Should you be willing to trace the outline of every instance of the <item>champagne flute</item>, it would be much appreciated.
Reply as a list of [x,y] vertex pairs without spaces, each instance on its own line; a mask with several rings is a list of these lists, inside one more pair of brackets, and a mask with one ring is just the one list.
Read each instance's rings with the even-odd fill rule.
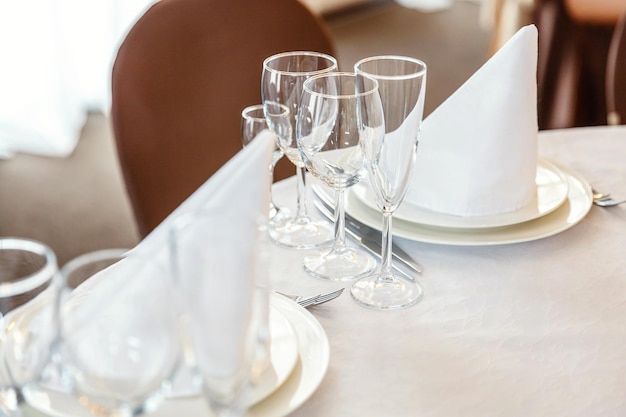
[[[327,222],[314,220],[309,217],[307,211],[306,197],[307,193],[305,176],[306,170],[298,149],[295,133],[297,115],[304,81],[311,76],[323,73],[337,71],[337,60],[331,56],[315,52],[299,51],[276,54],[266,59],[263,64],[262,83],[262,99],[268,125],[277,136],[278,144],[290,161],[297,166],[297,210],[294,218],[284,223],[283,226],[269,231],[270,238],[275,242],[286,247],[299,248],[311,248],[319,246],[331,241],[333,234],[332,228]],[[282,120],[277,121],[274,115],[281,115],[280,106],[286,106],[289,111],[289,118],[290,122],[287,126],[283,125]]]
[[[250,142],[265,130],[269,130],[264,112],[263,105],[253,105],[245,108],[242,112],[241,132],[243,147],[247,146]],[[288,208],[277,206],[273,201],[270,187],[269,228],[279,227],[283,222],[291,219],[291,214]],[[283,157],[284,153],[277,144],[269,167],[271,179],[270,183],[273,183],[273,177],[274,169],[279,160]],[[288,119],[289,111],[286,107],[277,107],[281,110],[279,114],[272,117],[278,121],[282,117],[286,123],[289,123]]]
[[[347,246],[345,239],[345,190],[358,182],[366,175],[362,149],[360,143],[364,134],[383,136],[384,132],[383,114],[376,81],[372,79],[361,78],[362,85],[356,86],[357,79],[355,73],[333,72],[311,77],[305,82],[297,122],[297,141],[304,164],[309,171],[336,192],[335,223],[335,238],[331,247],[315,250],[304,258],[304,269],[315,277],[333,280],[350,280],[370,274],[375,268],[377,263],[373,256],[361,249]],[[361,109],[360,118],[357,118],[357,106]]]
[[51,349],[56,338],[55,308],[60,278],[55,254],[47,245],[33,240],[9,237],[0,239],[0,311],[2,315],[0,321],[0,415],[19,417],[24,415],[24,404],[29,395],[36,391],[50,357]]
[[99,416],[124,417],[138,416],[155,410],[166,395],[169,384],[180,364],[181,346],[178,330],[179,314],[173,303],[175,293],[171,281],[167,251],[148,257],[138,252],[128,255],[125,249],[109,249],[87,253],[71,260],[61,270],[64,280],[59,311],[60,337],[55,358],[62,372],[65,389],[71,392],[82,406],[91,413]]
[[359,77],[375,79],[378,83],[383,108],[385,124],[385,133],[382,137],[375,135],[368,136],[363,142],[369,181],[377,204],[383,215],[382,250],[382,261],[380,270],[374,274],[360,279],[351,286],[351,295],[361,305],[375,309],[398,309],[413,305],[421,299],[422,290],[418,283],[394,273],[392,267],[392,215],[404,199],[415,161],[424,103],[426,78],[426,65],[421,61],[413,58],[400,56],[378,56],[362,59],[355,64],[355,71]]

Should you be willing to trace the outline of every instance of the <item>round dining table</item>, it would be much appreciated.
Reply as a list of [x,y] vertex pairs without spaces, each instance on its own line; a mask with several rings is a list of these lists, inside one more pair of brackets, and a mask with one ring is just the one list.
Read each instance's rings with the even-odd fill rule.
[[[416,277],[423,289],[422,301],[409,308],[389,311],[372,310],[358,305],[349,295],[350,282],[331,282],[308,276],[300,261],[306,251],[271,247],[271,284],[274,289],[293,294],[315,294],[346,287],[342,297],[309,310],[324,328],[330,345],[328,368],[320,385],[307,401],[289,415],[296,417],[403,416],[437,417],[534,416],[626,416],[626,204],[608,208],[592,205],[580,220],[556,234],[514,243],[477,245],[423,242],[405,238],[394,238],[394,242],[420,262],[425,271]],[[539,132],[538,155],[577,175],[593,188],[626,200],[626,126],[610,127],[603,126]],[[280,205],[295,206],[295,180],[291,178],[273,185],[274,200]],[[310,214],[317,214],[309,197]]]
[[[300,362],[284,384],[271,396],[251,409],[250,417],[414,417],[556,417],[626,417],[626,204],[605,208],[591,204],[591,187],[626,200],[626,126],[543,131],[538,134],[538,155],[541,161],[551,161],[570,175],[570,194],[564,205],[542,219],[529,220],[530,233],[523,238],[491,240],[478,244],[471,238],[475,230],[446,231],[451,238],[434,243],[417,235],[394,238],[394,242],[422,264],[423,272],[413,276],[423,288],[423,298],[407,309],[380,311],[359,306],[350,296],[350,282],[329,281],[310,277],[301,264],[306,251],[267,245],[271,289],[289,294],[312,295],[346,288],[340,297],[306,311],[280,295],[272,294],[270,306],[279,310],[295,329]],[[207,417],[206,407],[198,406],[199,399],[168,400],[153,416]],[[273,199],[278,205],[296,208],[296,182],[294,177],[273,184]],[[66,400],[51,395],[40,399],[38,410],[64,408]],[[42,413],[33,410],[26,416],[83,417],[87,411]],[[310,215],[318,216],[311,193],[308,203]],[[554,233],[534,226],[548,222]],[[506,226],[493,233],[501,237],[509,230]],[[347,213],[358,214],[349,203]],[[401,221],[393,222],[401,233]]]

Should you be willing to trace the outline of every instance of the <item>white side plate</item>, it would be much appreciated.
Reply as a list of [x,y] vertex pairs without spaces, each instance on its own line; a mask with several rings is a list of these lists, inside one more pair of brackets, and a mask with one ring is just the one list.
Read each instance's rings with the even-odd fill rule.
[[[560,207],[565,201],[568,196],[568,180],[565,174],[554,164],[544,159],[538,161],[536,180],[537,190],[535,198],[526,206],[516,211],[487,216],[461,216],[432,211],[404,201],[394,213],[394,218],[429,226],[459,229],[464,228],[489,228],[507,226],[532,220],[548,214]],[[358,183],[348,192],[358,199],[363,205],[378,211],[376,204],[369,189],[369,185],[365,183]]]
[[[298,357],[292,372],[282,385],[266,398],[256,404],[248,411],[247,416],[252,417],[282,417],[290,413],[297,408],[312,395],[322,381],[327,370],[329,359],[329,345],[327,337],[320,323],[307,311],[295,303],[279,295],[272,294],[270,297],[271,305],[287,319],[294,330],[297,339]],[[44,416],[61,417],[93,417],[87,411],[78,404],[74,399],[56,391],[48,391],[42,394],[32,405],[36,410],[43,412]],[[151,417],[168,417],[176,415],[191,417],[208,417],[213,416],[202,397],[167,398],[156,411],[150,414]]]
[[[567,179],[569,186],[566,200],[561,206],[549,214],[533,220],[509,226],[489,228],[465,228],[433,227],[394,218],[393,225],[393,235],[421,242],[451,245],[472,246],[494,245],[516,243],[535,240],[554,235],[570,228],[582,220],[590,210],[593,200],[590,186],[580,175],[559,165],[559,167]],[[364,223],[379,230],[382,226],[382,214],[368,206],[350,193],[348,197],[347,211],[354,217]]]

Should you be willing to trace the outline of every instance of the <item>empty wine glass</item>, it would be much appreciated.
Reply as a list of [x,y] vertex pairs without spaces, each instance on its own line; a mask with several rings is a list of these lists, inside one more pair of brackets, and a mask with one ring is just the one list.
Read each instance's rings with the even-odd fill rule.
[[23,415],[23,407],[30,391],[36,390],[44,369],[50,357],[51,348],[56,337],[55,307],[60,277],[54,252],[47,245],[33,240],[18,238],[0,238],[0,311],[2,315],[0,321],[0,415],[18,417]]
[[418,302],[422,295],[422,290],[419,284],[394,273],[392,267],[392,214],[404,199],[415,161],[419,134],[423,113],[426,79],[426,65],[421,61],[410,57],[394,56],[378,56],[360,60],[355,65],[355,71],[359,77],[375,79],[378,83],[384,113],[385,133],[382,137],[377,135],[366,136],[362,143],[371,187],[377,204],[383,215],[382,260],[380,271],[372,275],[360,279],[351,286],[351,295],[359,304],[376,309],[396,309],[411,306]]
[[157,254],[147,257],[137,252],[130,255],[123,249],[111,249],[87,253],[68,262],[62,269],[64,280],[59,311],[60,338],[55,356],[67,385],[63,387],[72,393],[83,407],[94,415],[121,417],[138,416],[153,410],[160,404],[179,364],[181,347],[178,331],[178,312],[175,306],[168,257]]
[[[296,248],[311,248],[319,246],[331,241],[333,234],[332,229],[327,222],[314,220],[309,217],[307,212],[306,197],[307,193],[305,176],[306,170],[298,149],[295,133],[296,119],[304,82],[309,77],[323,73],[337,71],[337,60],[331,56],[315,52],[298,51],[281,53],[267,58],[263,63],[262,86],[262,99],[268,125],[277,136],[278,144],[290,161],[297,166],[297,211],[293,220],[284,223],[282,227],[270,230],[270,238],[275,242],[284,246]],[[282,122],[282,117],[278,121],[272,116],[281,114],[280,106],[286,106],[289,111],[289,124],[285,126]]]
[[[264,131],[269,130],[264,112],[263,105],[253,105],[245,108],[242,112],[241,133],[243,146],[247,146],[251,141]],[[291,219],[291,214],[288,208],[277,206],[273,201],[270,188],[270,207],[269,214],[270,228],[279,227],[283,222]],[[272,161],[269,168],[270,169],[271,183],[273,183],[273,177],[274,169],[279,160],[283,157],[284,153],[276,143],[276,148],[273,154]],[[289,112],[288,108],[281,106],[277,106],[280,111],[279,114],[271,117],[279,123],[279,119],[282,118],[288,123]]]
[[[297,122],[297,140],[303,162],[308,170],[336,192],[335,223],[335,239],[331,247],[316,250],[306,256],[303,261],[305,270],[314,276],[332,280],[351,280],[371,273],[376,268],[376,259],[362,249],[347,246],[345,239],[345,190],[358,182],[366,175],[362,148],[360,144],[363,134],[384,136],[384,124],[382,108],[375,80],[363,78],[359,79],[362,84],[357,87],[356,83],[357,79],[354,73],[334,72],[311,77],[305,82]],[[357,106],[361,110],[357,118]]]
[[247,409],[249,392],[256,377],[263,371],[256,365],[267,364],[269,294],[267,288],[268,272],[264,246],[265,236],[263,215],[257,218],[244,208],[239,207],[229,211],[219,207],[205,208],[182,214],[173,224],[170,241],[175,277],[185,297],[184,322],[184,338],[189,354],[187,358],[203,394],[212,411],[219,417],[231,417],[243,415]]

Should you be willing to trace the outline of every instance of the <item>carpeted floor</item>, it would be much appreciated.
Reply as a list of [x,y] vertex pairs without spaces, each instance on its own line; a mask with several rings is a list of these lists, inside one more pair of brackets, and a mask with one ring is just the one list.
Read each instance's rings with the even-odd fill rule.
[[427,91],[425,107],[425,115],[430,113],[466,80],[486,61],[488,52],[490,33],[479,26],[479,4],[475,2],[461,1],[455,2],[452,8],[440,12],[425,13],[403,7],[392,1],[376,2],[369,6],[330,16],[326,19],[337,46],[340,69],[350,71],[357,60],[371,55],[390,54],[408,55],[422,60],[428,65]]

